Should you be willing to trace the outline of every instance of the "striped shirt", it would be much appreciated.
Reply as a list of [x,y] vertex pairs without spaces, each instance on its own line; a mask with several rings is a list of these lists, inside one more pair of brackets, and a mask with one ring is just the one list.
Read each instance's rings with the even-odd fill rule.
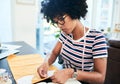
[[63,32],[61,32],[61,34],[59,38],[59,40],[62,44],[62,48],[60,54],[63,60],[63,67],[66,68],[75,68],[80,70],[89,71],[93,71],[93,65],[94,67],[93,59],[98,58],[108,57],[107,56],[107,46],[105,38],[103,33],[100,32],[92,29],[91,31],[90,29],[86,32],[85,36],[76,41],[77,40],[73,40],[73,38],[72,34],[66,34]]

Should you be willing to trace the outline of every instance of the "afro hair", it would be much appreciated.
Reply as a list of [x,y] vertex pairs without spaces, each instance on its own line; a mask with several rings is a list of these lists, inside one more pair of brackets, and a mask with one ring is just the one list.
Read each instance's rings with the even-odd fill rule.
[[55,18],[57,16],[64,16],[62,15],[67,14],[73,19],[79,19],[84,18],[85,20],[85,14],[86,16],[88,6],[86,2],[86,0],[43,0],[41,3],[41,13],[43,13],[45,19],[46,17],[47,21],[47,22],[52,21],[53,23],[53,18]]

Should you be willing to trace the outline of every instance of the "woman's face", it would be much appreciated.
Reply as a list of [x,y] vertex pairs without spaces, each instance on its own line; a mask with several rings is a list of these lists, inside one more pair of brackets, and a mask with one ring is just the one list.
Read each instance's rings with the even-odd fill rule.
[[62,15],[64,16],[59,16],[53,19],[55,24],[64,32],[67,34],[73,33],[72,32],[76,26],[76,19],[72,19],[69,15]]

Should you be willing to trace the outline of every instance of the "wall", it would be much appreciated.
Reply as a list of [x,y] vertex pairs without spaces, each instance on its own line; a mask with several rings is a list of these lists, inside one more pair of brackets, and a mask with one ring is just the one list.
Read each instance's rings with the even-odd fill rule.
[[114,3],[113,14],[112,27],[113,30],[115,26],[115,24],[120,24],[120,0],[114,0]]
[[12,22],[13,31],[14,37],[13,35],[13,40],[16,41],[24,41],[34,47],[36,46],[36,22],[37,16],[36,12],[37,14],[36,9],[36,1],[35,4],[31,4],[33,5],[29,4],[19,3],[14,0],[12,2],[12,20],[13,24]]
[[120,24],[120,0],[114,0],[113,14],[113,17],[111,25],[112,24],[110,35],[109,38],[110,36],[109,40],[110,39],[120,40],[120,27],[119,25],[117,32],[116,30],[116,26],[114,25],[119,24]]
[[12,30],[11,21],[11,4],[10,0],[1,0],[0,3],[0,41],[3,42],[12,41],[12,33],[11,30],[12,32],[11,28]]

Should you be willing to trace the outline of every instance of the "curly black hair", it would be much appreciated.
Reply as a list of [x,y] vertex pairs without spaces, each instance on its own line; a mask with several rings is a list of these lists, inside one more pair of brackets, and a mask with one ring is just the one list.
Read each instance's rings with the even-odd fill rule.
[[87,11],[88,6],[86,2],[86,0],[43,0],[41,3],[41,13],[43,13],[45,19],[46,18],[48,23],[50,20],[53,24],[53,18],[57,17],[58,16],[64,16],[62,15],[67,14],[73,19],[79,19],[84,18],[85,20],[85,16],[88,10]]

